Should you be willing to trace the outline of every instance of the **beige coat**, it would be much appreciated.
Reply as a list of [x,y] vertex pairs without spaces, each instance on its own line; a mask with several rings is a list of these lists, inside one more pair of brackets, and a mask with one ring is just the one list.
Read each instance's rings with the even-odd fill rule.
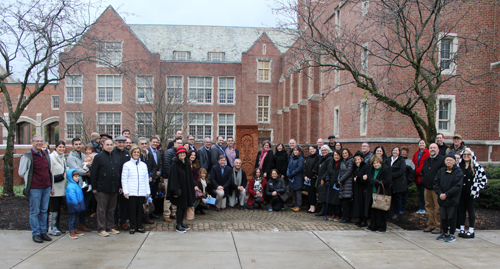
[[66,161],[64,157],[60,158],[58,157],[60,156],[55,150],[50,154],[51,164],[51,171],[54,176],[56,175],[63,174],[64,176],[64,180],[60,182],[54,183],[53,188],[55,194],[50,196],[53,197],[58,197],[65,196],[65,190],[67,181],[66,176],[67,167],[65,170]]

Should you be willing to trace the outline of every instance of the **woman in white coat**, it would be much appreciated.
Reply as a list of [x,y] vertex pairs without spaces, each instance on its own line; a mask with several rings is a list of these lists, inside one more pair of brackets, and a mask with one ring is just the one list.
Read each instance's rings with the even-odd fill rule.
[[61,235],[63,231],[60,228],[59,222],[60,216],[60,211],[62,200],[65,195],[66,181],[66,160],[64,155],[65,151],[65,141],[60,140],[55,143],[56,147],[54,151],[50,154],[51,165],[50,169],[54,178],[54,182],[53,186],[54,194],[50,196],[49,228],[48,231],[49,235],[57,236]]
[[146,197],[150,195],[149,177],[147,165],[140,160],[141,150],[136,144],[130,150],[131,160],[125,163],[122,170],[122,184],[123,194],[126,199],[128,199],[129,203],[128,210],[129,208],[130,234],[134,234],[136,232],[145,233],[142,222],[143,218],[143,208],[142,206]]

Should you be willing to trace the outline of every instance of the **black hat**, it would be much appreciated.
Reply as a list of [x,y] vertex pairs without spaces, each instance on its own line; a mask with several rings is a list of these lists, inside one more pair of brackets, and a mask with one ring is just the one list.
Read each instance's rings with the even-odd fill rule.
[[364,154],[360,151],[358,150],[355,154],[353,158],[356,158],[354,157],[359,156],[363,158],[364,160]]
[[335,139],[336,138],[335,135],[331,135],[327,137],[329,138],[328,139],[334,138]]
[[445,157],[445,159],[449,157],[454,159],[456,162],[456,158],[455,153],[451,152],[449,152]]
[[123,136],[119,136],[114,140],[117,141],[126,141],[126,138]]
[[111,139],[112,139],[112,136],[107,133],[103,133],[99,135],[101,136],[100,137],[106,136],[107,137]]

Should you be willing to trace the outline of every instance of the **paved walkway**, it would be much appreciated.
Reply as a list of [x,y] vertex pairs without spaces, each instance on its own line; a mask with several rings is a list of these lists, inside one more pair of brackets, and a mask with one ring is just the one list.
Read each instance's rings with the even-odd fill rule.
[[[221,232],[236,231],[271,231],[277,227],[280,231],[324,231],[347,230],[364,230],[364,228],[359,228],[353,224],[343,224],[332,221],[325,221],[323,217],[318,217],[306,212],[306,210],[295,212],[288,208],[283,211],[273,212],[269,212],[265,209],[241,210],[234,208],[228,208],[216,213],[213,209],[206,210],[207,215],[196,215],[194,220],[185,222],[188,226],[192,227],[194,231],[217,231]],[[145,225],[147,231],[175,231],[175,221],[170,223],[158,220],[152,225]],[[389,222],[388,223],[388,230],[401,230],[401,228]]]
[[0,252],[0,268],[232,268],[401,268],[497,268],[500,261],[500,231],[476,231],[476,239],[467,240],[459,238],[454,244],[435,240],[435,236],[421,231],[394,231],[383,234],[361,231],[268,232],[190,232],[183,234],[172,232],[149,232],[145,234],[128,234],[111,235],[107,238],[99,237],[95,231],[75,240],[70,239],[67,235],[55,238],[52,242],[37,244],[31,241],[31,233],[27,231],[0,231],[0,241],[2,245]]

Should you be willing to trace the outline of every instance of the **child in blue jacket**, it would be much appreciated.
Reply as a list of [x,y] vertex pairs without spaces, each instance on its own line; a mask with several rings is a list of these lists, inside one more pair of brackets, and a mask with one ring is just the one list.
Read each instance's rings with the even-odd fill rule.
[[65,191],[68,211],[70,215],[69,218],[69,228],[70,232],[69,237],[73,239],[78,239],[78,236],[83,236],[84,234],[77,230],[77,219],[80,212],[85,211],[85,205],[83,193],[81,188],[78,183],[79,179],[79,172],[75,169],[69,169],[67,172],[67,176],[68,184]]

